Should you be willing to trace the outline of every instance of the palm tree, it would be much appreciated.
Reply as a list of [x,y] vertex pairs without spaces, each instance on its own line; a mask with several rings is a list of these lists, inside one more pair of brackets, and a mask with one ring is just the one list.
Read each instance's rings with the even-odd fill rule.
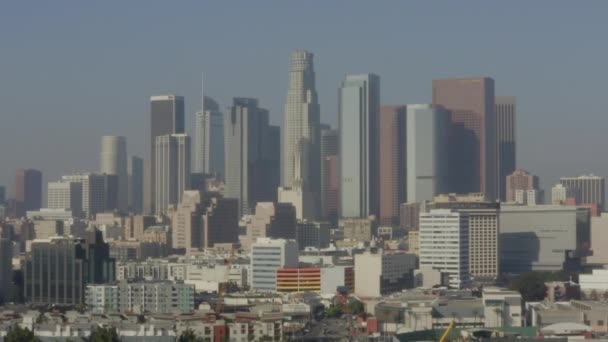
[[90,342],[119,342],[120,340],[117,333],[115,328],[111,327],[96,327],[92,332],[90,336],[87,341]]
[[204,338],[199,337],[198,338],[192,329],[188,328],[181,334],[177,341],[180,342],[202,342]]
[[473,310],[474,320],[474,325],[477,325],[477,321],[480,313],[479,310],[475,309]]

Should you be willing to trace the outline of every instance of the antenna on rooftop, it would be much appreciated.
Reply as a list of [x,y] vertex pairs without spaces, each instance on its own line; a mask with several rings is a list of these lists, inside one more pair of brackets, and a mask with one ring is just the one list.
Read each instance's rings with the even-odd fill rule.
[[201,72],[201,97],[202,95],[201,102],[201,112],[204,112],[204,77],[204,72]]

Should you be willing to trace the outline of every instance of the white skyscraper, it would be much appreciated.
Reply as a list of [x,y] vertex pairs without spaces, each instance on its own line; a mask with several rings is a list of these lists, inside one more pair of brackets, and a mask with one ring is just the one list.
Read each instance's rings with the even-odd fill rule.
[[469,261],[469,216],[465,213],[452,211],[448,209],[436,209],[426,213],[420,213],[419,232],[419,262],[421,268],[431,268],[449,275],[449,285],[459,289],[470,280]]
[[155,158],[156,162],[155,168],[156,178],[155,193],[156,215],[166,213],[169,205],[175,205],[180,202],[184,191],[189,187],[191,167],[191,144],[190,137],[186,134],[170,134],[156,137],[156,154]]
[[121,136],[103,136],[101,145],[100,166],[100,172],[103,174],[114,175],[118,175],[118,208],[122,211],[126,211],[128,208],[128,184],[126,138]]
[[62,209],[71,210],[74,216],[80,216],[82,213],[82,206],[83,202],[82,199],[83,191],[81,182],[59,181],[57,182],[49,182],[47,192],[47,208],[52,209]]
[[560,205],[565,204],[569,193],[568,189],[563,185],[559,183],[552,188],[551,193],[551,204],[556,205]]
[[597,176],[590,174],[592,175],[583,175],[576,177],[564,177],[560,178],[560,183],[570,191],[571,191],[576,200],[576,205],[591,204],[597,204],[603,212],[605,205],[605,178]]
[[203,110],[196,113],[195,132],[196,137],[195,154],[195,171],[201,173],[212,174],[210,173],[224,175],[224,140],[223,115],[217,103],[211,98],[204,96],[204,106]]
[[447,192],[448,174],[448,137],[450,121],[450,113],[442,107],[424,104],[407,105],[407,170],[407,201],[411,203],[423,202],[427,200],[432,200],[435,195]]
[[[290,72],[289,85],[285,109],[285,115],[283,143],[282,178],[282,188],[302,188],[301,193],[320,194],[320,112],[315,85],[315,75],[313,67],[313,54],[307,51],[295,51],[292,55],[292,67]],[[319,211],[315,209],[315,215]]]
[[361,75],[348,75],[342,85],[339,92],[340,162],[340,216],[345,217],[365,218],[371,215],[377,215],[379,210],[379,127],[380,105],[380,77],[371,73]]
[[74,182],[82,184],[82,210],[87,218],[94,217],[94,215],[100,212],[104,212],[106,208],[106,186],[104,176],[92,173],[79,173],[72,175],[64,175],[61,180],[64,182]]

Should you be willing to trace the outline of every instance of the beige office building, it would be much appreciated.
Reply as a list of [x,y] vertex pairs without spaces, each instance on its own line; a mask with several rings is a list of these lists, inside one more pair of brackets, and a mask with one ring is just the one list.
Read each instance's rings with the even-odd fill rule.
[[172,227],[172,243],[174,249],[185,249],[186,252],[193,248],[201,248],[203,243],[202,238],[201,217],[202,213],[201,202],[201,193],[198,191],[184,191],[182,201],[177,208],[171,215]]
[[344,238],[345,239],[353,240],[361,242],[369,242],[374,234],[375,230],[376,221],[374,216],[371,216],[367,218],[350,218],[341,220],[343,226]]
[[468,218],[469,236],[469,270],[474,282],[493,282],[499,273],[498,250],[499,218],[500,204],[493,202],[485,202],[473,201],[476,197],[474,193],[469,196],[460,196],[452,197],[451,200],[443,201],[446,197],[436,197],[437,202],[429,204],[428,207],[432,209],[450,209],[453,211],[465,214]]

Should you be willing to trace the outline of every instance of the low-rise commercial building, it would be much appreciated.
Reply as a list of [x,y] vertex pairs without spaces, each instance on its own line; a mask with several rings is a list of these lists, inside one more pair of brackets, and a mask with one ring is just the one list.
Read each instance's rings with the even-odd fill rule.
[[553,205],[522,206],[512,205],[502,205],[500,211],[500,233],[499,240],[500,266],[501,272],[518,274],[533,271],[557,271],[562,269],[568,253],[581,257],[589,254],[590,246],[590,214],[588,208],[571,206]]
[[364,253],[355,255],[355,294],[364,297],[378,297],[405,289],[413,287],[413,271],[416,267],[416,257],[414,254],[400,253],[386,253],[381,249],[370,249]]
[[273,292],[277,290],[277,270],[281,268],[298,266],[298,246],[295,240],[260,238],[252,245],[251,268],[252,279],[251,282],[251,289],[264,292]]
[[376,221],[375,217],[371,216],[368,218],[348,218],[340,220],[343,227],[343,235],[344,239],[348,239],[360,242],[367,242],[371,241],[372,237],[376,231]]
[[527,304],[528,318],[528,324],[541,329],[555,324],[559,324],[563,323],[585,325],[589,327],[592,332],[599,333],[604,333],[608,332],[608,304],[603,302],[588,300],[573,300],[568,302],[560,302],[552,303],[548,302],[530,303]]
[[149,282],[129,283],[124,281],[114,284],[88,285],[86,289],[86,303],[91,311],[95,313],[129,312],[142,313],[186,313],[194,311],[194,286],[187,284],[175,282]]
[[579,283],[581,291],[588,293],[591,293],[591,291],[596,291],[596,293],[601,294],[608,292],[608,269],[594,269],[591,274],[579,274]]
[[277,270],[277,292],[321,292],[321,269],[316,267],[311,267],[301,268],[282,268]]
[[489,288],[487,287],[483,289],[482,296],[484,309],[483,313],[485,318],[485,327],[521,327],[523,316],[522,305],[523,301],[520,293],[516,291],[511,291],[499,288]]
[[345,287],[352,291],[354,288],[354,272],[353,267],[343,266],[331,266],[329,267],[308,267],[284,268],[277,270],[277,292],[287,293],[292,292],[313,292],[325,294],[335,294],[338,288]]

